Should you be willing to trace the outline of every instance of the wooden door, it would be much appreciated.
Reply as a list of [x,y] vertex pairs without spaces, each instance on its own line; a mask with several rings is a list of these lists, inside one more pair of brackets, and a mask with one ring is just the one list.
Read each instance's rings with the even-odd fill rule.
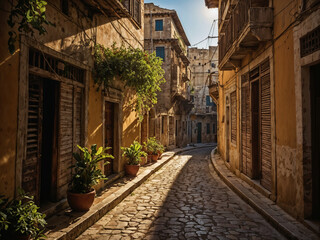
[[[113,103],[106,101],[105,104],[105,147],[111,147],[111,149],[107,151],[109,152],[107,153],[114,155],[114,103]],[[104,166],[104,174],[107,176],[112,174],[113,172],[113,159],[108,158],[107,161],[111,162],[110,163]]]
[[29,78],[28,115],[27,135],[26,154],[26,158],[23,162],[22,170],[22,188],[28,193],[34,197],[36,203],[39,203],[40,199],[40,178],[41,150],[42,129],[43,107],[43,87],[42,80],[30,74]]
[[315,219],[320,219],[320,159],[320,64],[310,67],[310,75],[311,109],[311,121],[312,133],[311,131],[312,137],[312,177],[312,217]]
[[202,138],[202,126],[201,122],[198,122],[197,125],[197,132],[198,130],[197,135],[197,143],[201,143],[202,141],[201,142]]
[[251,109],[252,131],[252,178],[259,178],[260,176],[260,117],[259,115],[260,111],[259,80],[257,80],[251,83]]

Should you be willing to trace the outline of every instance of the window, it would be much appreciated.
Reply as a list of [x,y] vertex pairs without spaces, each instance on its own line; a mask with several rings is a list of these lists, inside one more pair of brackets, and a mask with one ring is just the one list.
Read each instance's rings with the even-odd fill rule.
[[122,0],[122,3],[134,20],[140,25],[141,25],[141,4],[140,0]]
[[213,129],[212,133],[215,134],[216,134],[216,124],[214,122],[212,126],[213,128]]
[[210,96],[208,94],[206,97],[206,106],[213,106],[213,103]]
[[210,69],[208,69],[208,73],[210,73]]
[[194,59],[196,59],[196,56],[194,56]]
[[211,124],[207,123],[207,132],[206,130],[207,134],[210,134],[210,125]]
[[215,68],[216,67],[215,63],[211,63],[212,68]]
[[163,47],[156,47],[156,56],[162,58],[163,60],[164,62],[165,60],[165,48]]
[[237,106],[236,91],[235,91],[230,94],[231,104],[231,142],[236,143],[237,141]]
[[68,0],[61,0],[60,5],[61,5],[61,9],[62,13],[63,13],[68,16],[69,16],[69,15]]
[[199,63],[199,67],[201,65],[200,61]]
[[162,19],[160,20],[155,20],[155,31],[163,31],[163,20]]

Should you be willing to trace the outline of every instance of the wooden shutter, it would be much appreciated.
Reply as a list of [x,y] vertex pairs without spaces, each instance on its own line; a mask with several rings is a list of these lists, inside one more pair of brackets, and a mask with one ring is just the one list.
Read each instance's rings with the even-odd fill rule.
[[79,87],[74,87],[74,142],[73,140],[74,146],[74,152],[79,151],[79,150],[77,147],[77,145],[82,145],[82,141],[81,143],[82,137],[82,131],[83,133],[82,124],[82,103],[83,89]]
[[[252,173],[251,162],[251,147],[250,138],[251,140],[250,131],[250,111],[249,88],[248,81],[246,84],[242,86],[241,93],[241,145],[242,171],[243,173],[250,177],[252,176],[251,171]],[[242,76],[242,78],[247,78],[248,76],[247,74],[246,76]]]
[[[271,190],[271,108],[270,85],[270,75],[271,74],[267,73],[261,77],[261,162],[262,166],[261,167],[261,183],[266,189]],[[269,69],[264,68],[262,63],[261,67],[261,71]]]
[[63,198],[65,195],[68,187],[68,183],[71,181],[72,173],[71,167],[73,163],[73,158],[72,154],[74,150],[73,139],[73,86],[62,82],[60,86],[60,102],[59,109],[60,107],[59,126],[59,159],[58,182],[58,198]]
[[26,158],[23,162],[22,183],[22,188],[31,195],[35,197],[35,201],[38,203],[39,202],[40,192],[39,185],[40,187],[40,169],[41,149],[42,129],[43,89],[42,81],[31,75],[30,74],[29,83],[28,112],[27,138],[26,151]]
[[236,91],[235,91],[230,94],[231,106],[231,142],[236,143],[237,141],[237,104]]

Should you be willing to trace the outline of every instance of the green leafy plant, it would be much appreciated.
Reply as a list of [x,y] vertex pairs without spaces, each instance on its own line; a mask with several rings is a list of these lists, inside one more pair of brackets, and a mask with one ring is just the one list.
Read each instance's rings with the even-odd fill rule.
[[144,146],[146,150],[148,153],[149,154],[156,155],[160,152],[164,150],[164,149],[163,145],[158,142],[155,137],[150,137],[150,139],[149,137],[145,143],[144,141]]
[[122,151],[123,149],[123,155],[121,156],[125,156],[127,159],[127,164],[130,165],[137,165],[140,163],[141,159],[141,157],[146,157],[147,155],[143,150],[142,152],[142,147],[140,143],[136,141],[135,141],[128,147],[121,147]]
[[33,197],[26,195],[21,189],[18,197],[10,201],[2,196],[1,195],[0,202],[0,237],[6,239],[15,239],[19,236],[30,236],[31,238],[36,240],[45,238],[45,235],[43,233],[46,223],[44,214],[38,212],[39,207],[33,202]]
[[[97,184],[99,180],[105,180],[106,178],[102,171],[98,167],[98,163],[109,158],[113,159],[115,157],[105,152],[111,148],[109,147],[105,148],[101,147],[98,150],[96,144],[91,146],[91,152],[88,148],[84,147],[77,146],[80,150],[82,154],[76,153],[72,153],[77,163],[72,167],[74,170],[74,174],[71,183],[69,191],[75,193],[87,193],[91,191],[93,186]],[[107,160],[105,163],[105,165],[109,163]]]
[[93,58],[94,56],[94,82],[98,85],[98,89],[102,86],[107,87],[111,85],[115,78],[119,78],[123,83],[124,81],[126,87],[133,89],[137,93],[137,98],[135,106],[135,110],[138,112],[140,120],[142,120],[144,115],[153,105],[157,103],[157,92],[161,90],[160,85],[165,82],[164,77],[164,71],[162,68],[162,58],[156,57],[155,53],[150,54],[147,52],[140,49],[120,47],[114,45],[110,48],[106,48],[101,45],[96,45],[94,51]]
[[[10,13],[9,18],[7,22],[12,29],[18,23],[18,32],[23,33],[34,35],[34,30],[36,30],[41,36],[47,32],[43,24],[50,25],[55,25],[46,19],[46,8],[47,2],[43,0],[18,0],[18,2],[12,9]],[[12,55],[15,50],[15,46],[14,45],[17,39],[17,34],[14,30],[8,31],[9,37],[8,43],[9,51]]]

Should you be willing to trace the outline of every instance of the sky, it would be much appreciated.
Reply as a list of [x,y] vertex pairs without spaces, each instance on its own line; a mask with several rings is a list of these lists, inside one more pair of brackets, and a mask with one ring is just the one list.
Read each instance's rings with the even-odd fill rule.
[[[205,0],[145,0],[145,3],[153,3],[158,6],[169,9],[174,9],[177,13],[192,47],[204,48],[208,48],[208,45],[217,45],[217,39],[215,38],[203,41],[203,42],[193,47],[193,45],[198,43],[208,37],[210,31],[210,36],[218,36],[218,21],[217,23],[218,15],[218,9],[208,9],[205,5]],[[214,32],[211,29],[214,20],[216,20],[213,28]]]

